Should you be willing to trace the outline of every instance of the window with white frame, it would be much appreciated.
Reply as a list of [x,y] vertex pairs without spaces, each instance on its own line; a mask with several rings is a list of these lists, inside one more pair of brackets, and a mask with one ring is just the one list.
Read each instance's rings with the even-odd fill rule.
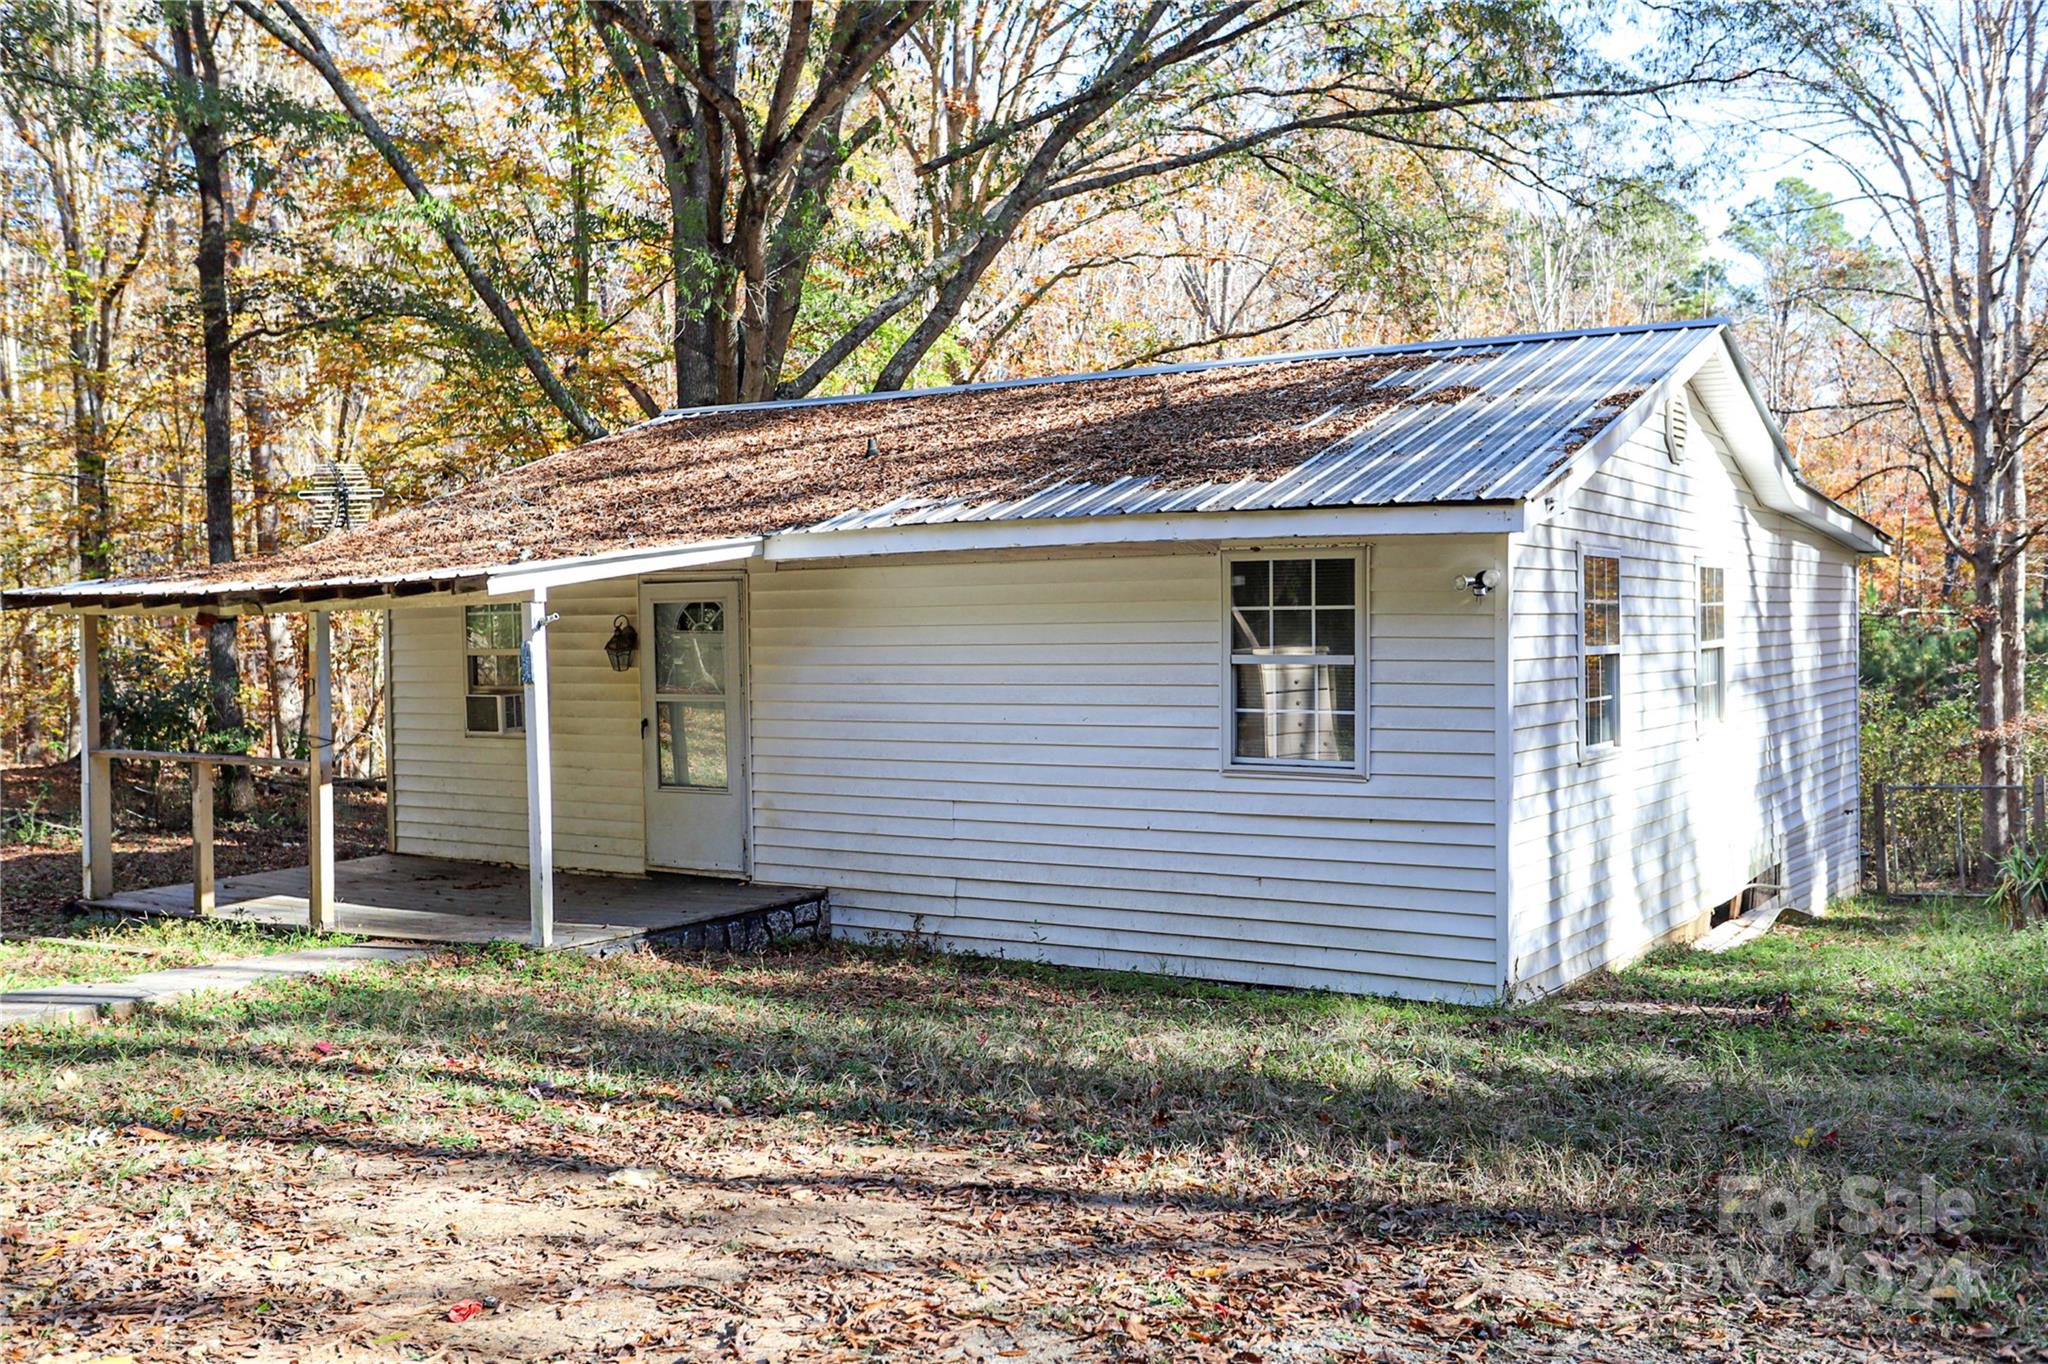
[[1725,636],[1725,573],[1721,567],[1700,566],[1699,571],[1698,632],[1699,649],[1696,694],[1698,716],[1702,725],[1720,721],[1725,713],[1727,678]]
[[1609,747],[1619,743],[1622,670],[1621,568],[1618,557],[1587,555],[1582,558],[1583,660],[1582,743],[1588,750]]
[[1229,748],[1233,765],[1356,768],[1358,761],[1358,672],[1360,631],[1360,557],[1349,553],[1290,557],[1233,557],[1228,560],[1227,630],[1231,696]]
[[524,697],[520,674],[520,649],[523,626],[523,607],[518,603],[490,603],[464,607],[465,699],[466,730],[474,735],[524,732]]

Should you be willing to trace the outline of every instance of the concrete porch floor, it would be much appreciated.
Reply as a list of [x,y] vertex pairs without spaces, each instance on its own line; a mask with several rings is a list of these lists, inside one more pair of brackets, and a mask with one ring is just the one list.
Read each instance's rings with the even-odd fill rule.
[[[793,931],[808,936],[823,929],[824,890],[667,873],[636,877],[559,873],[555,877],[555,946],[560,949],[603,952],[625,948],[650,938],[676,938],[694,945],[726,945],[717,928],[734,929],[731,946],[755,945],[770,936]],[[336,864],[336,931],[375,939],[435,943],[527,942],[529,935],[528,877],[522,868],[430,857],[385,853]],[[280,928],[307,927],[307,869],[300,867],[219,879],[212,918]],[[128,914],[193,917],[192,885],[184,883],[118,893],[90,902],[94,908]]]

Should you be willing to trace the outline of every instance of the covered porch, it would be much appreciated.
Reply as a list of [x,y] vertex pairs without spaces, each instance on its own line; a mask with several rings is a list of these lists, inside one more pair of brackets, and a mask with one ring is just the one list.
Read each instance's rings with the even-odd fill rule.
[[[555,878],[552,947],[589,952],[626,949],[650,941],[731,950],[754,949],[777,937],[822,936],[829,925],[823,890],[657,872],[641,877],[560,873]],[[529,877],[522,868],[433,857],[387,853],[335,863],[331,931],[395,941],[468,944],[530,939]],[[282,929],[305,928],[309,921],[310,872],[305,866],[222,878],[214,885],[214,903],[206,917]],[[192,882],[119,892],[87,902],[94,908],[128,914],[192,917],[197,913]]]
[[[563,814],[589,822],[590,784],[638,779],[627,763],[592,774],[572,704],[569,737],[558,742],[549,645],[563,616],[550,605],[550,590],[743,560],[756,545],[747,541],[681,551],[621,554],[570,562],[529,562],[505,570],[435,570],[387,577],[268,581],[96,582],[15,594],[5,605],[52,608],[77,620],[82,903],[115,912],[203,917],[414,942],[522,941],[538,949],[605,950],[649,938],[705,947],[757,947],[780,935],[824,936],[829,927],[822,890],[741,879],[745,865],[671,858],[665,864],[708,868],[714,876],[655,870],[616,855],[568,872],[558,864],[556,826]],[[384,616],[383,731],[391,755],[392,617],[441,608],[468,609],[500,602],[512,607],[517,635],[503,651],[518,663],[504,735],[492,734],[459,757],[524,787],[518,844],[432,857],[443,848],[400,849],[391,762],[383,773],[387,816],[383,854],[343,861],[335,857],[336,726],[331,617],[338,612],[375,612]],[[109,625],[123,615],[231,617],[291,613],[306,619],[305,757],[152,750],[109,743],[102,715],[102,657]],[[186,769],[192,778],[191,880],[147,887],[114,884],[112,764],[141,760]],[[214,789],[221,768],[270,769],[303,791],[304,865],[221,878],[214,875]],[[411,797],[463,812],[472,793],[436,787]],[[558,746],[586,785],[565,795],[557,793]],[[606,670],[632,677],[630,648]],[[463,739],[460,693],[449,733]],[[638,816],[616,825],[638,843]],[[577,855],[591,855],[587,826]]]

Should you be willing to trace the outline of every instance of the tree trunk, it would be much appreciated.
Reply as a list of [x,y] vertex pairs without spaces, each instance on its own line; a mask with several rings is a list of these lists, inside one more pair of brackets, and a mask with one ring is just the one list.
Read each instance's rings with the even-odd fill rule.
[[1997,789],[2005,785],[2010,771],[2006,751],[2008,714],[2006,708],[2004,682],[2006,670],[2007,637],[2000,579],[1994,562],[1996,547],[1989,543],[1974,556],[1974,613],[1976,636],[1976,742],[1980,783],[1984,789],[1981,809],[1982,873],[2005,856],[2010,847],[2012,830],[2010,806]]
[[[171,101],[193,159],[200,220],[196,257],[204,368],[202,393],[203,469],[208,562],[228,563],[236,557],[232,447],[232,359],[227,198],[221,82],[205,6],[185,0],[166,6],[179,88]],[[216,734],[241,731],[246,723],[240,697],[241,669],[236,620],[229,617],[206,620],[209,685],[209,728]],[[253,806],[253,782],[248,768],[229,767],[222,788],[228,809],[241,812]]]
[[[2028,842],[2024,813],[2026,778],[2024,738],[2027,706],[2025,692],[2026,650],[2026,556],[2019,535],[2000,536],[2007,546],[1999,577],[1999,608],[2003,640],[1999,681],[2002,707],[2008,720],[2002,750],[2006,786],[2006,824],[2009,842]],[[2009,524],[2015,527],[2025,526],[2027,516],[2025,475],[2016,457],[2004,478],[2008,486],[2006,505]]]

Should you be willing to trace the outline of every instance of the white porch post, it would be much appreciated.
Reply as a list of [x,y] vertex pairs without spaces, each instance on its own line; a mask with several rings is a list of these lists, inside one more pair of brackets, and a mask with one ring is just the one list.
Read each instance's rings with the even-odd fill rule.
[[77,665],[77,681],[79,712],[80,806],[82,857],[82,898],[90,902],[113,894],[111,762],[101,754],[101,677],[100,662],[101,618],[90,613],[79,616],[80,631]]
[[385,851],[392,854],[398,852],[395,766],[395,729],[394,708],[395,686],[393,674],[394,651],[393,638],[393,612],[387,608],[382,614],[381,635],[382,706],[383,722],[382,726],[385,806]]
[[524,612],[527,673],[524,699],[531,928],[531,945],[538,950],[552,947],[554,934],[553,901],[552,761],[546,588],[535,588]]
[[309,651],[313,660],[308,725],[309,779],[307,813],[308,920],[310,929],[323,932],[335,929],[333,819],[334,741],[330,620],[326,609],[308,612]]

